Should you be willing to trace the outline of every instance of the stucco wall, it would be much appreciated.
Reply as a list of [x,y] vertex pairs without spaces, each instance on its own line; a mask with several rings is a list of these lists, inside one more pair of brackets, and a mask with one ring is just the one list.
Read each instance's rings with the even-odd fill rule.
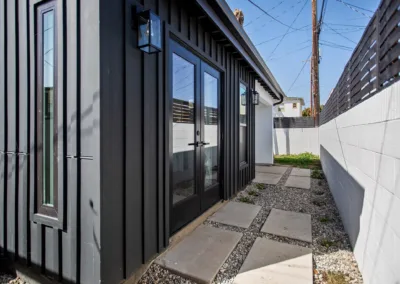
[[255,129],[255,160],[256,164],[273,164],[273,151],[272,153],[273,145],[273,125],[272,106],[264,105],[261,104],[256,107],[255,115],[256,113],[255,122],[256,120]]
[[285,154],[298,154],[306,152],[310,152],[319,155],[319,133],[318,128],[276,128],[273,132],[273,141],[274,145],[273,148],[274,154],[280,155]]
[[322,164],[331,190],[354,249],[355,256],[364,279],[364,283],[400,283],[400,169],[400,83],[397,83],[378,94],[320,127],[321,157]]

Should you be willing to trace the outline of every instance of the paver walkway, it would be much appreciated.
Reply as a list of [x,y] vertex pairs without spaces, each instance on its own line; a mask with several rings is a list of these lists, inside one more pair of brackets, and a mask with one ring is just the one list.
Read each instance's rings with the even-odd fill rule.
[[261,208],[261,206],[237,202],[230,202],[220,209],[209,218],[210,221],[212,221],[234,226],[243,228],[247,228],[252,224],[253,220],[257,215]]
[[312,271],[312,251],[311,249],[278,242],[262,238],[257,238],[234,282],[236,284],[250,284],[284,283],[307,284],[312,283],[313,278]]
[[310,175],[311,173],[309,169],[305,169],[293,168],[288,179],[287,180],[285,184],[286,187],[290,187],[306,189],[310,189],[311,187],[311,182]]
[[193,232],[174,247],[168,251],[162,256],[156,260],[156,263],[181,275],[187,278],[192,279],[200,283],[210,283],[213,279],[221,266],[235,247],[243,235],[240,233],[201,225]]
[[[349,279],[355,279],[354,283],[363,283],[358,281],[361,277],[355,265],[355,260],[345,233],[331,195],[325,181],[312,180],[312,190],[304,190],[299,183],[289,187],[285,186],[290,178],[310,179],[310,172],[287,167],[284,173],[279,167],[257,167],[257,174],[279,175],[278,185],[266,185],[261,190],[258,183],[250,185],[233,200],[211,216],[200,226],[182,240],[159,257],[140,280],[140,284],[160,283],[171,284],[183,283],[188,284],[202,283],[225,284],[229,283],[242,284],[259,284],[263,283],[286,284],[326,283],[324,273],[329,270],[338,271],[344,270]],[[257,205],[239,202],[243,200],[249,200]],[[241,199],[244,195],[246,199]]]
[[254,180],[254,182],[259,183],[277,185],[286,171],[288,167],[272,166],[256,166],[256,176]]

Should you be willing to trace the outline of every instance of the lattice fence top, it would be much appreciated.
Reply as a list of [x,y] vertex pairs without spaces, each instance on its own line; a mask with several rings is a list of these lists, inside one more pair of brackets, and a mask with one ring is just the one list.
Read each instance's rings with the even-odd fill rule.
[[355,49],[342,74],[336,86],[330,96],[321,114],[320,121],[321,125],[327,122],[350,109],[388,87],[399,79],[400,67],[400,0],[383,0],[368,25],[360,41]]

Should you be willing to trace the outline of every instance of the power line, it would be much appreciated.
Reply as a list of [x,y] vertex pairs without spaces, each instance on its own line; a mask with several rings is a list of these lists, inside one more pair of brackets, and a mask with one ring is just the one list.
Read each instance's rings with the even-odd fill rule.
[[[259,43],[255,44],[255,46],[258,46],[269,42],[282,37],[283,36],[285,35],[279,35],[281,36],[277,36],[264,41]],[[300,31],[307,31],[302,29],[305,29],[303,28],[309,27],[312,25],[307,25],[305,26],[304,26],[300,28],[299,29],[299,30],[290,31],[288,34]]]
[[[266,14],[264,13],[263,13],[256,18],[245,25],[243,26],[245,27],[249,25],[254,22]],[[276,6],[275,6],[268,10],[267,12],[269,12],[280,6],[284,1],[279,2]]]
[[349,52],[353,51],[353,49],[345,47],[343,47],[332,45],[321,43],[322,46],[325,46],[338,49],[347,51],[351,51]]
[[294,85],[297,81],[300,76],[306,65],[310,59],[312,53],[309,54],[311,55],[309,55],[307,60],[304,63],[301,69],[295,79],[291,85],[289,89],[286,93],[288,94],[291,90]]
[[320,16],[318,24],[318,35],[319,35],[321,31],[321,27],[323,22],[324,17],[325,17],[327,5],[327,0],[323,0],[322,4],[321,13],[320,11]]
[[354,47],[350,47],[338,44],[337,43],[325,40],[321,40],[323,45],[324,43],[325,45],[327,44],[338,47],[346,48],[352,50],[354,49]]
[[305,1],[303,6],[294,19],[284,35],[282,37],[271,53],[269,57],[270,59],[272,55],[273,55],[276,50],[280,45],[286,36],[289,32],[293,25],[296,21],[301,13],[304,9],[308,2],[308,1],[309,0]]
[[[358,7],[348,3],[341,0],[335,0],[343,4],[347,7],[354,11],[363,15],[369,18],[373,18],[371,16],[367,15],[361,11],[360,12],[357,8],[361,9]],[[371,12],[373,13],[372,10]]]
[[[274,17],[277,19],[284,15],[289,11],[292,11],[294,7],[301,3],[302,2],[308,0],[298,0],[297,2],[285,10],[280,13],[280,14]],[[269,23],[275,21],[273,20],[268,20],[270,21],[265,21],[259,28],[255,30],[250,32],[249,34],[252,34],[258,31],[264,27]]]
[[334,29],[331,27],[326,23],[324,23],[324,25],[333,31],[340,36],[355,44],[357,44],[356,42],[352,40],[340,33],[335,29]]
[[311,47],[311,45],[307,45],[307,46],[300,48],[291,51],[286,53],[279,57],[272,58],[267,61],[270,61],[277,60],[283,58],[287,56],[305,49]]
[[289,27],[289,28],[294,30],[298,30],[299,29],[293,28],[290,26],[277,19],[277,18],[271,15],[266,11],[258,5],[251,0],[248,0],[249,2],[260,10],[269,17],[276,21],[277,22],[287,27]]
[[349,4],[351,3],[343,2],[350,6],[352,6],[359,9],[372,13],[374,13],[374,11],[360,7],[353,4]]
[[366,26],[358,25],[342,24],[334,23],[330,23],[324,22],[330,25],[336,26],[340,26],[353,27],[362,28],[366,28]]

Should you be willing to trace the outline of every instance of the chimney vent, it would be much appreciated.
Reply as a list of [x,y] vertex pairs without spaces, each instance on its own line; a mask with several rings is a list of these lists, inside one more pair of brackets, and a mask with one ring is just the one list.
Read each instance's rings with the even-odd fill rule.
[[244,15],[242,11],[243,10],[237,9],[236,10],[235,8],[234,15],[241,26],[243,26],[244,20]]

